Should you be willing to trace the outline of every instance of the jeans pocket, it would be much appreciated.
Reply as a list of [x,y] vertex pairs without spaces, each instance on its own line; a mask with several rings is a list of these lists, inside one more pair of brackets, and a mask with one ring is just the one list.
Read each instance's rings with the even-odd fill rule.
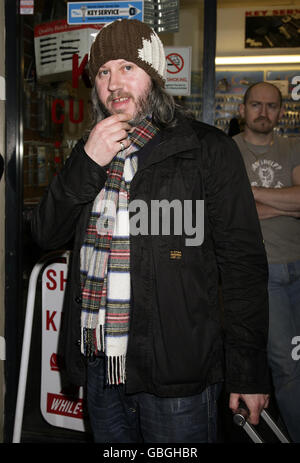
[[93,356],[92,358],[88,359],[88,368],[96,368],[100,365],[101,361],[105,361],[104,360],[103,356]]
[[93,358],[88,360],[87,367],[87,387],[88,397],[92,398],[92,400],[97,400],[97,396],[102,396],[104,392],[103,391],[105,383],[105,367],[104,369],[105,362],[103,356],[96,356]]

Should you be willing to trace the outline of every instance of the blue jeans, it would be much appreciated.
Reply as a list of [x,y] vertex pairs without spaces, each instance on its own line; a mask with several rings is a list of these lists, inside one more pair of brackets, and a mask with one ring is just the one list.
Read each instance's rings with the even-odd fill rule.
[[123,386],[105,386],[104,357],[99,357],[90,362],[88,368],[87,399],[89,416],[95,442],[100,443],[171,443],[184,443],[217,442],[217,400],[222,386],[218,384],[209,387],[199,394],[187,397],[177,398],[163,398],[147,393],[126,394]]
[[268,351],[269,363],[271,368],[276,398],[280,412],[291,438],[295,442],[300,442],[300,361],[292,357],[292,350],[296,347],[292,343],[293,338],[300,335],[300,261],[286,264],[269,264],[269,306],[270,314]]

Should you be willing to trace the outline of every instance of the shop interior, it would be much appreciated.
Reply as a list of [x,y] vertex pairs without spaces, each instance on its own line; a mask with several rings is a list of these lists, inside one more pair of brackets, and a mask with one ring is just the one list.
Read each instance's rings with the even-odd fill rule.
[[271,81],[280,87],[283,97],[285,113],[276,130],[282,136],[299,136],[300,123],[299,118],[299,100],[292,97],[292,90],[297,82],[297,76],[300,72],[298,31],[300,23],[299,8],[299,2],[276,2],[272,1],[256,2],[235,2],[223,0],[218,2],[217,21],[216,72],[215,107],[215,125],[228,134],[230,121],[234,118],[240,119],[238,108],[247,87],[253,83],[264,80]]

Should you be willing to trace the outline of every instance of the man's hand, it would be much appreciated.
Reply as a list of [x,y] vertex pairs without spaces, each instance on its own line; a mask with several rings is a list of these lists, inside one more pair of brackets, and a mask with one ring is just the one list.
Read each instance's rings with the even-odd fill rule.
[[128,137],[128,132],[133,128],[127,121],[131,120],[131,115],[121,113],[119,114],[115,114],[104,119],[97,124],[93,128],[85,145],[84,148],[88,156],[101,166],[104,166],[110,163],[113,158],[122,148],[121,141],[125,149],[132,143]]
[[257,425],[259,421],[260,414],[263,409],[268,407],[269,403],[269,394],[247,394],[231,393],[230,396],[229,407],[233,413],[236,413],[239,407],[239,400],[243,400],[249,410],[249,416],[248,420],[250,424]]

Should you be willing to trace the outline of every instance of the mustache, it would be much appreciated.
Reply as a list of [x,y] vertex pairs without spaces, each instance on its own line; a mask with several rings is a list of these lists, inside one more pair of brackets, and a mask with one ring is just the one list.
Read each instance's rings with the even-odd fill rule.
[[260,116],[253,121],[255,122],[266,121],[270,123],[271,122],[268,118],[263,116]]
[[132,98],[133,100],[133,95],[129,94],[131,93],[123,92],[114,92],[116,93],[111,93],[108,97],[106,101],[106,105],[107,104],[113,101],[114,99],[119,98]]

